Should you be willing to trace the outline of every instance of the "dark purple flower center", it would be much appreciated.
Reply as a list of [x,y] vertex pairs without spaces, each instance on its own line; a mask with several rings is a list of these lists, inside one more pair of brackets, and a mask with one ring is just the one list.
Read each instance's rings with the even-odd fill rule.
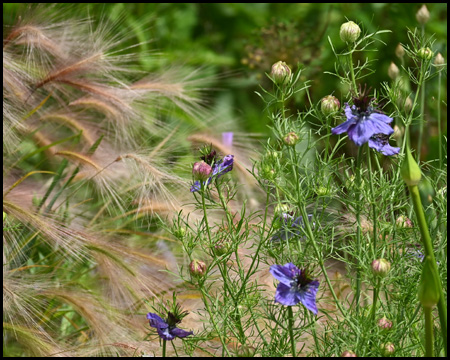
[[299,290],[304,290],[313,280],[310,276],[309,272],[307,269],[303,269],[295,276],[294,281],[295,284]]
[[385,145],[389,143],[389,135],[383,134],[379,133],[381,134],[376,134],[372,136],[373,139],[377,141],[381,142],[382,145]]

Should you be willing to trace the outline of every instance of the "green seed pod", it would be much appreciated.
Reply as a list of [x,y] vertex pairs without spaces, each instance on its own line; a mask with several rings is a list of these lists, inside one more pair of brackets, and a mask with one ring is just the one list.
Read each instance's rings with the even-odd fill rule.
[[413,186],[418,185],[420,181],[422,176],[421,171],[417,163],[412,156],[412,155],[408,146],[406,148],[406,155],[404,159],[403,158],[403,163],[401,169],[401,174],[403,179],[408,186]]
[[436,272],[436,270],[433,266],[432,261],[430,256],[426,256],[423,262],[423,268],[419,285],[419,290],[418,295],[420,303],[425,307],[434,307],[438,303],[439,299],[439,278]]

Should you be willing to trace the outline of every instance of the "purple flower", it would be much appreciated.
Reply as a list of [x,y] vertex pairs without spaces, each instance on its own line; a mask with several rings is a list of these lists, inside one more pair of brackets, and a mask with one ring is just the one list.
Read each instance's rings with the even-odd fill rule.
[[[282,213],[281,217],[284,222],[285,226],[283,226],[281,230],[276,233],[271,239],[271,241],[276,242],[285,241],[283,240],[289,239],[295,236],[300,236],[301,232],[300,228],[304,228],[305,226],[302,216],[295,218],[291,215],[287,213]],[[312,214],[307,214],[308,220],[314,227],[315,223],[312,221],[313,215]],[[299,239],[304,240],[304,236]]]
[[293,263],[288,263],[283,266],[281,265],[275,265],[271,266],[270,271],[275,278],[280,281],[276,290],[275,301],[283,305],[292,306],[300,302],[310,311],[317,315],[318,311],[316,303],[316,296],[319,286],[319,281],[311,279],[307,270],[305,269],[298,269]]
[[[214,177],[218,178],[233,169],[234,159],[234,155],[226,155],[223,159],[213,165],[212,169],[212,173],[210,177],[204,182],[205,187],[209,185],[213,179]],[[200,182],[199,181],[195,181],[193,185],[191,186],[190,191],[193,192],[199,191],[201,188]]]
[[364,91],[359,98],[353,98],[354,105],[350,106],[347,102],[345,105],[345,113],[347,121],[332,129],[332,134],[340,134],[347,132],[348,136],[356,145],[360,146],[368,142],[371,137],[378,134],[390,135],[394,132],[392,128],[389,124],[394,120],[376,109],[372,104],[373,101],[366,95],[366,91]]
[[233,143],[233,137],[234,133],[232,132],[223,132],[222,135],[222,143],[226,146],[231,148]]
[[164,321],[161,317],[154,313],[148,313],[147,318],[149,321],[151,327],[156,328],[159,336],[164,340],[172,341],[175,337],[184,338],[190,335],[194,335],[192,331],[186,331],[176,327],[176,324],[182,321],[170,312],[169,313],[167,321]]
[[369,146],[377,151],[382,153],[384,155],[388,156],[395,155],[399,153],[400,149],[399,147],[392,147],[389,143],[389,136],[384,134],[376,134],[369,139]]

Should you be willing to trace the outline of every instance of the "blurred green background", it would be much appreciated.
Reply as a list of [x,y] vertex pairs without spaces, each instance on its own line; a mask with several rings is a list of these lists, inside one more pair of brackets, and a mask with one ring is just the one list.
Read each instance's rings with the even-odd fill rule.
[[[107,19],[113,22],[119,33],[126,34],[127,39],[123,46],[140,43],[139,47],[132,47],[129,51],[137,51],[139,55],[137,64],[142,70],[150,72],[176,65],[181,65],[194,69],[200,68],[205,75],[214,79],[208,97],[211,107],[227,117],[237,118],[246,132],[269,133],[266,125],[270,122],[263,112],[263,105],[256,93],[260,84],[270,86],[264,74],[270,72],[271,64],[280,60],[286,61],[294,70],[299,62],[305,69],[302,74],[302,80],[311,80],[311,93],[313,102],[317,103],[322,97],[332,93],[342,99],[346,92],[335,77],[323,73],[334,70],[335,58],[328,41],[329,36],[338,53],[345,48],[339,37],[339,26],[348,19],[357,22],[365,32],[371,33],[380,30],[389,30],[393,32],[377,36],[383,42],[376,42],[370,47],[378,51],[360,53],[354,60],[377,59],[371,66],[376,73],[366,78],[366,82],[375,89],[380,89],[382,81],[390,81],[386,71],[393,60],[400,68],[400,62],[394,52],[398,43],[408,44],[407,30],[419,26],[415,14],[422,4],[283,4],[199,3],[177,4],[131,4],[117,3],[113,4],[74,4],[40,5],[48,8],[49,21],[54,11],[63,8],[63,16],[82,18],[90,17],[97,22]],[[425,28],[427,36],[435,35],[433,50],[442,54],[447,60],[447,3],[426,4],[430,13],[430,19]],[[437,76],[427,84],[426,110],[428,150],[423,153],[428,159],[437,158],[436,140]],[[13,25],[19,15],[29,11],[29,4],[3,4],[3,27]],[[446,69],[442,85],[442,123],[446,124]],[[307,105],[304,97],[299,97],[291,107],[303,111]],[[406,65],[412,65],[407,58]]]

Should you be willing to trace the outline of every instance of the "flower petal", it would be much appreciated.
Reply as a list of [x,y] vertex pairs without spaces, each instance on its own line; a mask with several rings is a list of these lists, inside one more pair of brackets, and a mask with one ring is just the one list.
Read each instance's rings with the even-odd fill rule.
[[369,147],[370,147],[383,154],[387,156],[390,156],[398,154],[400,150],[400,148],[391,146],[388,142],[383,142],[382,140],[375,138],[372,137],[369,141]]
[[168,325],[161,317],[154,313],[148,313],[147,316],[146,316],[149,321],[150,325],[151,326],[155,328],[161,328],[168,327]]
[[376,121],[380,121],[389,124],[393,121],[393,118],[390,117],[384,114],[374,112],[374,113],[371,114],[370,117],[371,118]]
[[294,287],[287,286],[282,283],[280,283],[277,288],[276,291],[275,298],[275,302],[277,302],[283,305],[290,306],[296,305],[300,300],[297,293],[296,292]]
[[184,338],[190,335],[193,335],[193,331],[186,331],[176,327],[170,331],[171,334],[180,338]]
[[164,340],[172,341],[175,337],[175,335],[170,332],[168,327],[166,328],[157,328],[158,335]]
[[302,303],[305,307],[316,315],[317,315],[318,311],[316,303],[316,296],[319,286],[319,281],[315,280],[313,281],[312,281],[307,285],[305,289],[302,288],[299,292],[296,292],[297,299]]
[[355,126],[349,128],[348,133],[349,138],[357,145],[360,146],[364,144],[369,141],[370,137],[376,134],[380,134],[391,135],[393,132],[393,128],[386,123],[371,119],[372,113],[369,117],[365,117],[364,120],[359,121]]
[[337,135],[337,134],[341,134],[348,131],[349,128],[357,123],[356,119],[350,119],[352,120],[347,120],[347,121],[341,124],[334,128],[332,128],[332,134]]
[[270,273],[278,280],[282,283],[287,286],[291,286],[292,280],[293,282],[294,277],[298,272],[299,271],[297,267],[293,264],[292,263],[288,263],[283,266],[281,265],[272,265],[270,268]]

